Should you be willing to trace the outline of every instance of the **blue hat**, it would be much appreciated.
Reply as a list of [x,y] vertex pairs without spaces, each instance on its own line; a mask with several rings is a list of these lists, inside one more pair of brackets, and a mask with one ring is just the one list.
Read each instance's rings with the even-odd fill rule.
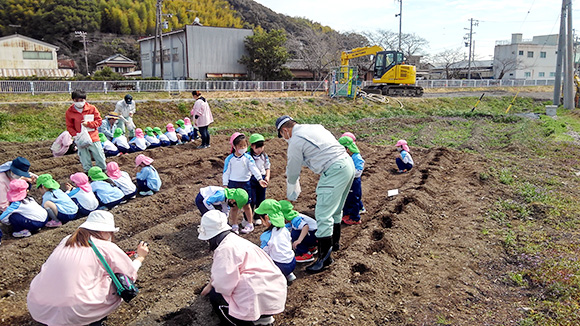
[[278,132],[278,138],[282,138],[282,136],[280,132],[280,127],[281,129],[282,125],[289,121],[295,121],[291,117],[287,115],[283,115],[277,119],[275,124]]
[[29,171],[30,166],[30,162],[25,158],[19,156],[15,159],[13,160],[10,168],[11,172],[19,176],[27,177],[31,177]]

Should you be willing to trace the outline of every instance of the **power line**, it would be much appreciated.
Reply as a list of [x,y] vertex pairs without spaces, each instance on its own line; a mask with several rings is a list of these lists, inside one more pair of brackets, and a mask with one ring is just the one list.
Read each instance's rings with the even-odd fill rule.
[[470,23],[470,27],[465,29],[470,31],[464,37],[466,47],[469,47],[468,68],[468,72],[467,79],[471,79],[471,68],[472,56],[473,42],[474,44],[473,37],[473,33],[474,35],[473,28],[474,26],[478,26],[479,22],[479,21],[472,18],[469,19]]

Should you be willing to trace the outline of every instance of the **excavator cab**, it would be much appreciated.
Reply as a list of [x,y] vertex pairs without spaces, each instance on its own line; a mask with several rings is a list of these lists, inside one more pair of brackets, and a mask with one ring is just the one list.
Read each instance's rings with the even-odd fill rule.
[[394,66],[404,64],[404,56],[402,52],[394,51],[382,51],[376,53],[375,60],[374,79],[380,79],[384,76],[386,72],[393,68]]

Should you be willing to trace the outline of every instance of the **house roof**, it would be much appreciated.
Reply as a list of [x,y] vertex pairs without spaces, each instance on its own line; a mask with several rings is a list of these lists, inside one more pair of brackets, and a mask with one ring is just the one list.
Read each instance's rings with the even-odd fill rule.
[[3,36],[5,37],[0,37],[0,42],[7,40],[9,40],[15,38],[19,38],[30,42],[37,43],[50,48],[54,48],[56,52],[57,50],[58,52],[59,47],[52,44],[48,43],[19,34],[12,34],[14,35]]
[[[493,66],[493,60],[474,60],[476,61],[472,61],[471,65],[472,69],[475,68],[489,68]],[[467,60],[463,60],[452,64],[448,67],[451,69],[467,69],[469,65]],[[445,69],[445,66],[437,66],[433,68],[436,69]]]
[[97,66],[99,65],[112,63],[116,63],[137,64],[137,62],[132,60],[121,54],[116,54],[106,59],[101,61],[96,64]]

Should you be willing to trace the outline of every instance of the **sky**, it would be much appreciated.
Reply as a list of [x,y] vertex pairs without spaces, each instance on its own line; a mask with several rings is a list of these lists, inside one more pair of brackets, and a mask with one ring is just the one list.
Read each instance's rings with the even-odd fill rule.
[[[493,56],[495,42],[499,40],[511,40],[511,33],[522,33],[524,41],[536,35],[558,34],[560,22],[561,1],[557,0],[403,0],[402,17],[402,33],[414,33],[430,42],[425,54],[436,54],[449,49],[460,49],[467,55],[468,49],[465,45],[464,36],[468,34],[471,18],[479,21],[478,25],[473,27],[474,52],[476,60],[490,60]],[[254,0],[278,13],[294,17],[304,17],[342,32],[353,32],[375,31],[379,28],[399,33],[399,18],[394,15],[399,13],[399,0],[360,0],[356,1],[340,0]],[[573,6],[573,26],[580,21],[580,1],[574,1]]]

